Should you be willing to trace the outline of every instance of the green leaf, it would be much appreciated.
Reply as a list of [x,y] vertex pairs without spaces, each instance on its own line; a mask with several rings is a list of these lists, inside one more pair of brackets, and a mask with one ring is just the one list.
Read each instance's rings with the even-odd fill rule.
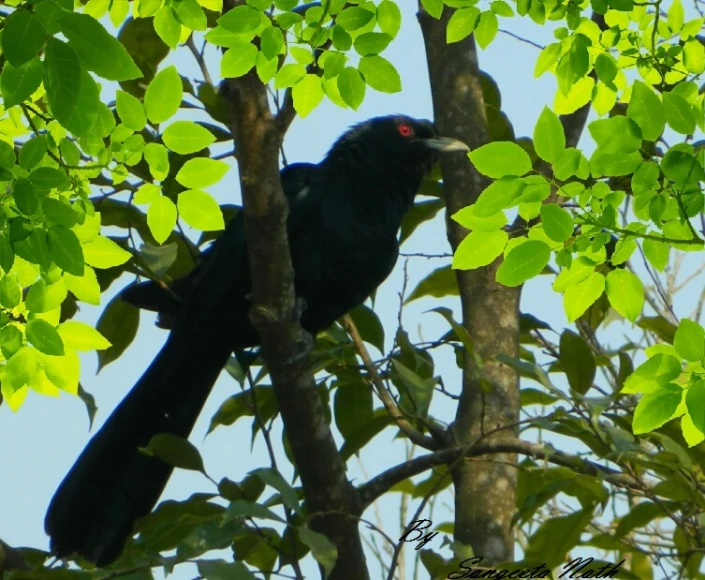
[[27,384],[35,373],[37,368],[37,352],[34,348],[26,347],[22,347],[10,358],[7,364],[7,378],[12,388],[16,390]]
[[616,87],[613,82],[617,75],[619,68],[615,59],[608,53],[600,53],[595,60],[594,67],[600,81],[606,85],[611,89],[616,91]]
[[643,250],[646,257],[650,264],[658,271],[663,272],[663,271],[668,263],[670,246],[665,243],[650,239],[645,239],[643,242]]
[[377,7],[377,24],[380,29],[392,37],[396,36],[401,26],[401,12],[395,1],[389,0],[382,0]]
[[141,101],[132,95],[119,89],[116,93],[116,106],[118,114],[125,126],[135,131],[141,131],[146,124],[147,119],[143,105]]
[[671,383],[663,386],[656,392],[644,395],[638,403],[634,413],[633,426],[632,426],[634,434],[639,434],[651,431],[663,425],[679,415],[678,410],[682,402],[685,391],[678,385]]
[[560,365],[565,373],[571,388],[584,396],[592,386],[596,373],[596,364],[593,351],[584,339],[579,335],[570,330],[564,330],[560,338],[559,355]]
[[169,125],[162,135],[164,143],[170,150],[182,155],[186,155],[198,152],[214,143],[216,139],[209,130],[191,121],[176,121]]
[[373,420],[373,404],[372,393],[370,389],[362,389],[360,384],[350,383],[352,384],[341,384],[335,389],[334,404],[334,414],[337,427],[344,439],[346,440],[351,436],[362,426]]
[[486,48],[490,44],[497,34],[499,27],[497,16],[493,11],[489,10],[488,11],[482,12],[474,32],[477,41],[481,48]]
[[66,227],[55,225],[50,227],[47,233],[47,243],[52,260],[63,270],[75,276],[83,276],[84,272],[84,260],[83,251],[78,238],[74,232]]
[[587,126],[591,135],[597,144],[602,153],[613,154],[626,154],[638,151],[641,147],[642,139],[641,130],[635,121],[627,117],[619,115],[605,119],[599,119],[592,122]]
[[242,499],[231,501],[223,518],[223,523],[226,523],[236,518],[252,518],[273,520],[284,524],[284,520],[271,510],[264,506],[253,502]]
[[705,48],[697,39],[689,39],[683,46],[683,63],[688,71],[695,74],[700,74],[705,72]]
[[0,79],[0,94],[2,94],[4,107],[8,109],[29,99],[34,92],[40,87],[44,73],[44,66],[40,59],[35,57],[17,68],[8,62],[4,65]]
[[540,53],[535,66],[534,75],[535,79],[539,77],[547,71],[557,62],[562,50],[561,43],[553,43],[546,46]]
[[566,145],[566,141],[563,127],[557,115],[547,107],[544,107],[535,127],[533,139],[536,152],[540,158],[550,163],[555,163],[563,153]]
[[251,42],[228,49],[221,59],[221,76],[224,78],[237,78],[243,76],[255,66],[258,52],[256,47]]
[[61,12],[61,31],[68,40],[71,47],[76,53],[84,68],[93,72],[106,79],[116,81],[123,81],[142,78],[144,74],[136,65],[123,44],[112,35],[93,17],[75,12]]
[[26,330],[27,340],[39,351],[47,355],[58,356],[64,355],[64,345],[61,337],[54,326],[42,319],[36,318],[27,323]]
[[0,266],[5,273],[9,273],[13,266],[15,258],[15,254],[10,241],[6,238],[0,238]]
[[654,188],[657,184],[660,173],[658,165],[651,161],[646,161],[641,164],[634,173],[631,182],[632,189],[635,195],[647,192]]
[[263,30],[261,37],[261,51],[267,60],[275,59],[280,53],[284,45],[284,36],[280,28],[273,26]]
[[359,35],[354,41],[354,48],[361,56],[376,55],[385,50],[392,40],[391,36],[385,33],[375,32],[370,32]]
[[[489,185],[481,194],[474,206],[474,216],[480,218],[486,218],[495,215],[497,212],[515,205],[521,194],[525,186],[523,180],[515,177],[503,177]],[[495,166],[484,165],[488,170],[493,171]],[[496,163],[496,159],[489,159],[492,164]]]
[[614,153],[603,153],[599,148],[592,156],[590,160],[590,169],[594,176],[621,176],[631,174],[642,162],[642,157],[639,152],[625,153],[618,154]]
[[375,312],[366,305],[361,305],[354,308],[349,313],[361,336],[364,341],[369,343],[376,347],[380,352],[384,353],[384,328]]
[[656,391],[679,377],[682,371],[681,361],[674,356],[661,353],[657,353],[639,366],[626,380],[621,392],[624,394],[645,393],[651,393]]
[[623,269],[616,269],[607,274],[606,285],[606,291],[611,305],[617,312],[629,320],[634,323],[642,310],[644,302],[644,289],[640,279],[632,273]]
[[673,92],[669,92],[663,94],[663,105],[667,123],[675,131],[682,134],[689,135],[695,131],[696,123],[695,115],[692,107],[683,97]]
[[639,125],[644,139],[654,141],[658,139],[665,129],[666,118],[664,110],[664,106],[661,101],[651,88],[642,82],[638,80],[634,82],[632,93],[627,112],[628,117],[632,119]]
[[170,164],[169,163],[168,151],[165,146],[159,143],[147,143],[144,148],[143,152],[143,156],[149,167],[150,172],[155,180],[163,181],[168,176]]
[[158,36],[167,46],[173,50],[177,50],[180,40],[182,27],[176,18],[171,7],[164,5],[155,13],[153,23],[154,29]]
[[496,258],[502,254],[508,242],[508,234],[503,229],[490,232],[480,231],[473,231],[460,243],[454,254],[452,265],[454,269],[470,270],[485,266],[493,262]]
[[697,182],[705,180],[705,171],[702,166],[695,157],[684,151],[674,149],[670,149],[664,156],[661,163],[661,169],[666,177],[678,185],[696,184]]
[[503,141],[490,143],[482,146],[469,153],[469,158],[477,170],[488,177],[497,178],[508,176],[521,176],[531,170],[532,166],[531,159],[524,149],[515,143]]
[[295,110],[303,119],[318,106],[323,99],[324,95],[320,77],[313,74],[308,74],[295,84],[292,90],[292,94]]
[[693,362],[700,360],[705,356],[705,330],[696,322],[686,319],[682,319],[679,325],[674,338],[674,346],[677,353],[686,360]]
[[380,56],[367,56],[361,58],[359,65],[359,70],[368,85],[380,92],[393,93],[400,92],[402,87],[400,75],[392,64],[384,58]]
[[49,225],[61,225],[69,228],[76,224],[78,216],[68,201],[61,201],[55,198],[45,197],[42,201],[42,210],[46,220]]
[[503,262],[498,269],[496,275],[496,280],[506,286],[514,287],[519,285],[541,273],[548,263],[551,253],[550,247],[544,242],[537,240],[530,240],[515,247],[507,254]]
[[490,232],[498,229],[502,229],[508,222],[506,215],[503,211],[499,211],[486,217],[481,217],[477,215],[477,204],[470,206],[466,206],[451,216],[453,220],[470,230],[474,230]]
[[460,8],[453,12],[448,22],[446,33],[446,42],[449,44],[462,40],[471,34],[475,28],[480,16],[480,10],[474,7]]
[[67,295],[67,289],[65,284],[62,279],[49,286],[41,279],[32,285],[27,295],[25,304],[30,311],[36,313],[45,313],[60,307]]
[[25,215],[30,216],[37,212],[39,208],[39,202],[38,197],[33,187],[29,181],[25,179],[19,179],[14,183],[13,194],[15,202],[19,210]]
[[157,457],[169,465],[183,469],[197,471],[205,473],[203,461],[197,449],[187,439],[168,433],[162,433],[152,437],[148,445],[144,450],[150,455]]
[[217,21],[220,26],[233,33],[242,34],[255,31],[260,25],[262,16],[261,12],[247,5],[237,6],[228,11],[221,17]]
[[443,9],[443,0],[420,0],[423,7],[429,15],[436,19],[440,19]]
[[304,526],[297,527],[301,541],[309,547],[314,558],[325,572],[325,578],[329,577],[334,567],[338,557],[337,547],[325,535],[315,532]]
[[274,85],[274,89],[280,89],[292,86],[298,82],[298,81],[306,76],[306,67],[297,63],[289,63],[282,66],[275,76]]
[[[201,231],[209,231],[222,230],[225,226],[222,211],[213,197],[206,192],[198,189],[190,189],[179,194],[177,200],[179,216],[190,226]],[[148,221],[150,215],[148,211]]]
[[371,12],[361,7],[353,6],[344,9],[338,14],[335,20],[336,24],[349,32],[357,30],[368,24],[375,15]]
[[28,178],[31,184],[37,189],[41,191],[48,191],[55,188],[62,191],[68,188],[70,184],[69,178],[64,170],[58,169],[51,167],[39,167],[31,172]]
[[573,322],[583,314],[602,294],[605,288],[605,277],[598,272],[594,272],[579,283],[569,286],[564,293],[564,308],[569,322]]
[[102,269],[109,268],[120,265],[130,260],[131,254],[122,248],[113,241],[101,235],[89,242],[83,245],[83,250],[85,263],[96,268]]
[[4,275],[0,280],[0,305],[6,308],[12,309],[20,303],[22,299],[22,294],[20,286],[15,276],[13,275]]
[[174,65],[172,65],[160,71],[152,80],[147,88],[144,98],[144,109],[148,118],[152,123],[157,124],[164,122],[174,116],[180,108],[183,96],[183,91],[181,78]]
[[20,167],[26,169],[30,169],[39,163],[47,152],[48,143],[46,135],[38,135],[26,141],[20,150],[20,158],[19,156]]
[[181,24],[190,29],[196,31],[204,31],[207,27],[207,18],[202,8],[196,0],[179,0],[171,4],[174,15]]
[[356,68],[352,67],[347,67],[337,76],[337,84],[340,95],[344,102],[354,110],[357,110],[364,100],[366,90],[366,86],[365,82]]
[[40,19],[32,11],[21,9],[15,9],[5,20],[2,35],[2,52],[9,63],[15,67],[19,67],[35,58],[42,47],[46,38],[46,30]]
[[75,52],[66,44],[54,38],[48,38],[44,62],[45,71],[44,84],[47,94],[47,100],[56,119],[61,125],[79,137],[86,136],[92,129],[98,117],[99,105],[99,93],[96,83],[88,73],[82,70]]
[[112,344],[108,349],[98,351],[98,370],[117,359],[132,342],[136,335],[139,324],[139,309],[122,300],[117,294],[106,306],[96,325],[96,330]]
[[63,390],[72,394],[77,395],[79,391],[79,387],[80,361],[75,351],[68,350],[64,356],[51,356],[37,353],[40,362],[43,370],[50,382]]
[[681,0],[673,0],[667,12],[667,21],[670,29],[673,34],[678,34],[682,29],[684,21],[684,9]]
[[65,273],[63,277],[68,290],[79,300],[89,304],[100,305],[100,287],[95,272],[90,266],[84,265],[84,272],[82,276],[75,276],[69,273]]
[[[429,296],[439,298],[452,295],[456,297],[459,293],[456,273],[452,270],[450,266],[443,266],[436,269],[429,274],[422,280],[418,284],[405,300],[405,304],[422,297]],[[498,255],[502,252],[503,248],[496,254]]]
[[199,157],[189,160],[183,165],[177,174],[175,179],[183,186],[189,188],[201,188],[210,186],[220,181],[231,167],[224,161],[201,157]]
[[391,358],[392,368],[391,375],[394,383],[400,391],[401,397],[400,405],[408,412],[416,416],[424,417],[427,416],[437,379],[432,377],[427,379],[423,378],[416,372],[405,365],[398,360]]
[[503,0],[494,0],[491,4],[491,8],[493,12],[499,16],[508,17],[514,17],[514,12],[508,3]]
[[572,215],[566,210],[554,203],[550,203],[542,205],[540,213],[545,233],[552,240],[558,242],[563,242],[569,239],[573,235],[574,229],[574,223]]
[[147,221],[150,231],[157,242],[161,244],[170,236],[177,222],[177,208],[169,198],[164,196],[161,196],[149,206],[147,213]]

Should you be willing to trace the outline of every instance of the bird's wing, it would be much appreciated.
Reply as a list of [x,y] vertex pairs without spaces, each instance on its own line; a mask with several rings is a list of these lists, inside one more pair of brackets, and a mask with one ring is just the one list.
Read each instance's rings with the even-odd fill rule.
[[[214,253],[218,244],[226,244],[228,236],[222,235],[199,255],[199,263],[189,274],[170,283],[168,287],[150,280],[128,286],[121,292],[121,299],[139,308],[160,313],[159,325],[165,328],[170,328],[174,318],[178,313],[184,300],[191,294],[202,277],[203,266]],[[305,220],[315,206],[319,188],[315,187],[318,165],[309,163],[292,163],[283,168],[280,173],[283,191],[290,204],[290,225],[297,229]],[[228,230],[233,229],[239,230],[243,228],[243,220],[240,212],[228,223]]]

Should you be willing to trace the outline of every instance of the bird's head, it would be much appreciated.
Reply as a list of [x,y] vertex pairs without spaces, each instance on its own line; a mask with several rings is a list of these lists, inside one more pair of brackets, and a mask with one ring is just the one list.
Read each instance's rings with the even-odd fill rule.
[[460,140],[439,136],[431,120],[417,119],[403,115],[391,115],[370,119],[355,126],[342,136],[330,152],[355,150],[359,154],[374,160],[374,164],[384,164],[389,167],[399,166],[411,171],[415,169],[423,173],[429,171],[437,160],[439,153],[469,151],[468,146]]

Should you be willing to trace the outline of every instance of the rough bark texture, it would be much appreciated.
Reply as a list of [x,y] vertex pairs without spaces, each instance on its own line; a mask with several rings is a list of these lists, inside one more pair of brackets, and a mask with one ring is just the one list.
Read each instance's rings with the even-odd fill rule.
[[[480,370],[470,355],[465,357],[462,391],[456,417],[450,429],[449,446],[470,445],[479,440],[496,443],[515,440],[517,433],[515,426],[484,436],[499,427],[515,425],[519,417],[519,381],[513,370],[492,360],[493,355],[504,353],[516,357],[518,353],[520,288],[506,288],[495,282],[496,263],[479,270],[458,272],[458,276],[464,324],[474,342],[475,351],[486,362]],[[475,555],[484,557],[483,564],[491,565],[512,560],[514,541],[510,521],[514,512],[517,481],[515,453],[502,453],[490,457],[467,460],[454,469],[455,501],[455,539],[473,548]],[[462,139],[473,150],[487,142],[487,124],[478,73],[477,51],[472,37],[450,45],[445,44],[446,27],[453,10],[446,7],[440,20],[435,20],[421,9],[419,17],[425,43],[433,98],[435,122],[440,134]],[[488,183],[463,157],[448,156],[441,161],[448,216],[474,202]],[[454,250],[468,232],[447,218],[449,243]],[[489,386],[485,392],[483,383]]]
[[338,548],[338,560],[329,580],[364,580],[369,578],[358,527],[360,509],[356,491],[347,479],[345,469],[328,424],[307,359],[312,339],[299,325],[299,308],[295,300],[292,268],[286,230],[288,206],[281,188],[278,163],[278,151],[285,131],[293,115],[288,110],[276,117],[270,112],[265,88],[252,71],[244,77],[228,81],[227,97],[230,102],[233,130],[236,139],[253,289],[251,319],[261,338],[262,351],[272,378],[276,397],[303,487],[311,528],[327,536]]

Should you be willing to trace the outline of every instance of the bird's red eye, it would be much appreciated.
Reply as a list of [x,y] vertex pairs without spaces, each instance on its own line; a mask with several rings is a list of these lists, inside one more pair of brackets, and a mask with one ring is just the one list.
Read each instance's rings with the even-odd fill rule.
[[412,128],[409,124],[403,123],[398,126],[398,130],[401,135],[405,137],[407,137],[412,136],[414,132]]

